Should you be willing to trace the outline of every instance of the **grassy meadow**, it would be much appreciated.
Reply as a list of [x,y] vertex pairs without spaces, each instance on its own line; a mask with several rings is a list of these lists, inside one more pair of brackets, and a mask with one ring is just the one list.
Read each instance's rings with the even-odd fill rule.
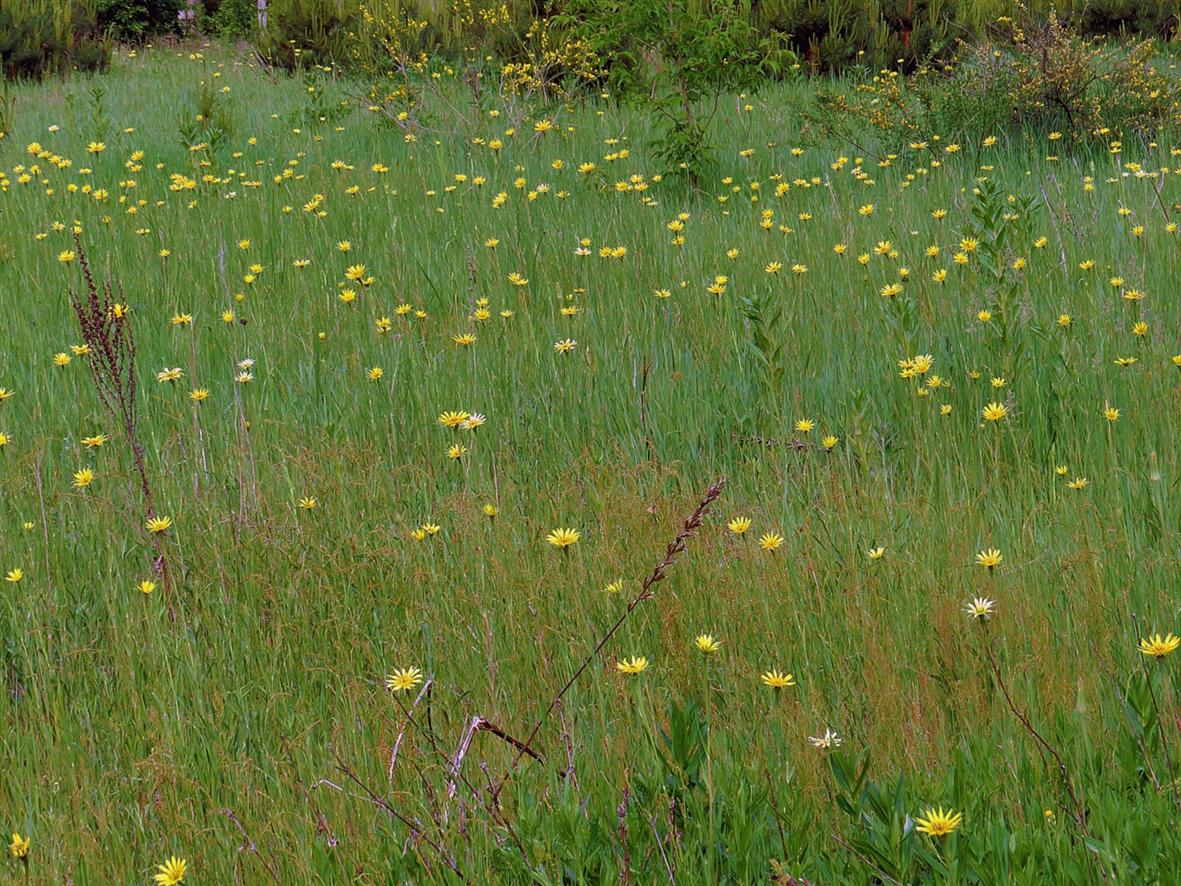
[[[1179,630],[1181,343],[1178,140],[1072,147],[1044,132],[992,132],[892,146],[863,130],[843,139],[800,119],[807,83],[725,100],[717,124],[718,158],[695,194],[651,160],[651,121],[606,99],[566,107],[473,91],[442,67],[416,126],[370,114],[346,81],[273,77],[228,48],[123,50],[106,75],[15,87],[16,111],[0,149],[0,616],[3,633],[1,826],[20,835],[0,869],[3,883],[180,883],[172,857],[185,860],[184,883],[921,883],[1172,882],[1181,864],[1178,658],[1145,638]],[[125,425],[100,403],[71,292],[86,298],[83,253],[97,282],[114,284],[105,329],[131,328],[149,514]],[[643,584],[708,488],[726,482],[662,582]],[[589,656],[590,663],[528,742],[551,700]]]

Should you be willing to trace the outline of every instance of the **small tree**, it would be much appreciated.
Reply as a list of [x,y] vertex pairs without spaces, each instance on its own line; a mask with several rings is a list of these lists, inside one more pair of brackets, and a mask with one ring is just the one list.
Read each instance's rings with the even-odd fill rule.
[[606,83],[623,100],[636,101],[652,109],[661,122],[653,147],[669,173],[686,175],[696,187],[701,169],[713,153],[709,132],[723,95],[753,90],[769,79],[784,74],[795,61],[783,35],[761,36],[753,24],[749,0],[574,0],[559,20],[588,42],[606,65]]

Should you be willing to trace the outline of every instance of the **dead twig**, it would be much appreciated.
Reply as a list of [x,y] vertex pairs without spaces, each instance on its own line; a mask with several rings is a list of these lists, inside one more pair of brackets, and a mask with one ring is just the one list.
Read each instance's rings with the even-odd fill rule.
[[283,882],[271,863],[260,853],[255,842],[250,836],[241,822],[230,808],[224,808],[220,811],[233,823],[246,843],[239,847],[239,851],[246,850],[254,854],[269,876],[278,884]]
[[657,830],[654,818],[649,813],[648,820],[653,834],[656,839],[656,844],[670,881],[675,886],[676,881],[675,874],[671,866],[667,855],[664,848],[664,841]]
[[701,526],[706,514],[725,486],[726,480],[722,477],[709,487],[696,509],[684,522],[681,529],[667,547],[664,557],[644,580],[638,595],[628,603],[625,611],[603,635],[594,648],[556,694],[529,733],[512,762],[508,771],[494,791],[491,799],[495,801],[503,787],[511,777],[520,761],[528,752],[545,722],[569,690],[597,657],[601,651],[637,607],[654,595],[653,587],[667,577],[667,571],[679,555],[685,551],[688,540],[693,537]]
[[837,833],[833,832],[832,837],[848,851],[869,867],[885,882],[899,886],[905,886],[901,882],[891,877],[877,866],[873,861],[858,851]]
[[627,785],[627,774],[625,769],[625,783],[620,804],[617,809],[619,836],[622,853],[620,876],[620,886],[630,886],[631,880],[630,871],[631,865],[626,818],[629,804],[629,789]]
[[985,651],[996,680],[1007,706],[1025,729],[1037,742],[1040,749],[1049,754],[1054,760],[1071,803],[1071,815],[1083,834],[1089,836],[1086,824],[1086,812],[1077,795],[1067,767],[1055,748],[1046,741],[1033,725],[1029,718],[1015,704],[1004,681],[1002,673],[990,643],[985,645]]
[[398,753],[407,728],[410,724],[415,710],[420,702],[427,693],[433,682],[433,678],[426,681],[408,710],[404,709],[405,713],[405,719],[392,748],[388,769],[388,781],[392,783],[394,769]]
[[449,798],[454,796],[456,786],[454,779],[459,776],[463,761],[477,732],[484,731],[493,734],[523,753],[527,754],[537,762],[545,762],[542,756],[519,740],[508,734],[495,724],[477,715],[473,717],[451,761],[451,773],[453,778],[448,787],[448,794]]
[[468,882],[446,850],[421,829],[416,823],[399,812],[387,801],[371,789],[357,776],[343,759],[336,755],[337,768],[346,778],[363,791],[370,803],[405,826],[410,832],[411,836],[416,842],[420,841],[430,847],[444,864],[463,882]]

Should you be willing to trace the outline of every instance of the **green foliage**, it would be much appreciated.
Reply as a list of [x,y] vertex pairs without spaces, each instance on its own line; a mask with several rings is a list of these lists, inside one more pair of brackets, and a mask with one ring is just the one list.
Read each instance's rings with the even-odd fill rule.
[[761,393],[761,419],[757,426],[749,429],[752,433],[772,434],[772,423],[781,418],[783,384],[788,368],[783,360],[787,326],[784,316],[784,301],[770,292],[770,287],[757,294],[743,297],[742,310],[746,323],[748,352],[756,372]]
[[16,111],[16,96],[12,93],[8,79],[4,79],[0,86],[0,139],[5,138],[15,125]]
[[229,102],[206,71],[192,95],[189,108],[182,113],[178,122],[178,132],[181,144],[195,159],[198,155],[208,161],[213,159],[225,144],[228,137],[233,133],[235,118]]
[[761,35],[753,24],[747,0],[714,0],[705,4],[694,0],[606,0],[570,0],[560,21],[584,39],[600,58],[611,59],[606,72],[608,87],[622,99],[642,102],[662,121],[652,145],[667,172],[687,175],[696,186],[703,168],[713,155],[711,124],[723,95],[754,90],[773,77],[782,76],[795,59],[775,36]]
[[304,70],[301,77],[302,92],[305,97],[305,105],[287,117],[296,125],[316,128],[341,123],[352,111],[352,102],[342,97],[336,89],[331,69],[317,66]]
[[111,58],[111,41],[102,33],[94,3],[69,0],[5,0],[0,6],[0,74],[5,78],[39,78],[47,74],[63,73],[70,70],[92,71],[105,69]]
[[[950,83],[942,91],[955,93],[963,101],[974,101],[1007,126],[1060,131],[1073,140],[1136,134],[1150,136],[1166,127],[1181,124],[1181,101],[1177,96],[1177,76],[1158,57],[1154,46],[1148,42],[1129,45],[1094,40],[1053,13],[1043,21],[1028,16],[996,23],[983,41],[966,48]],[[951,117],[935,102],[935,121],[943,120],[960,132],[972,131],[975,116]]]
[[842,94],[827,102],[832,112],[862,117],[896,145],[937,135],[955,140],[977,133],[1022,132],[1025,136],[1054,134],[1068,143],[1097,139],[1105,141],[1133,136],[1152,137],[1181,123],[1177,66],[1159,55],[1151,41],[1128,44],[1086,37],[1075,25],[1051,13],[1045,20],[1024,14],[1020,20],[1002,19],[989,27],[981,41],[959,44],[954,57],[936,65],[924,65],[909,76],[898,70],[884,69],[858,85],[853,100]]
[[198,23],[202,31],[214,36],[226,38],[244,38],[254,34],[259,25],[259,13],[257,0],[205,0]]
[[912,70],[950,58],[959,42],[973,42],[982,37],[989,26],[1001,16],[1045,18],[1053,11],[1076,24],[1085,35],[1138,35],[1168,39],[1175,34],[1181,19],[1181,0],[1161,0],[1145,3],[1134,0],[1033,0],[1025,4],[1008,0],[806,0],[765,0],[754,7],[757,28],[790,34],[791,46],[800,54],[810,72],[838,72],[853,69],[875,71],[885,67]]
[[362,22],[360,5],[352,0],[275,0],[268,4],[266,26],[260,29],[254,41],[260,56],[270,64],[286,70],[300,70],[318,65],[332,67],[347,60],[355,52],[354,37]]
[[119,42],[141,42],[154,35],[176,32],[178,25],[178,14],[185,0],[97,0],[98,26]]
[[[12,116],[0,176],[0,388],[0,576],[20,567],[20,581],[0,581],[0,709],[8,764],[0,770],[1,826],[33,837],[30,861],[2,860],[4,878],[33,883],[142,883],[172,853],[189,859],[188,883],[458,883],[447,859],[472,883],[915,884],[1173,883],[1181,856],[1177,817],[1181,653],[1150,660],[1136,646],[1147,631],[1176,631],[1181,455],[1177,445],[1177,130],[1112,147],[979,129],[958,142],[890,138],[852,119],[802,129],[795,110],[849,80],[787,79],[721,102],[711,133],[718,150],[695,195],[661,177],[652,115],[642,102],[561,101],[470,86],[471,72],[434,57],[420,74],[421,127],[378,128],[364,105],[336,111],[348,80],[314,67],[283,77],[217,45],[192,53],[165,46],[127,54],[103,77],[7,84]],[[135,457],[98,399],[66,291],[80,287],[73,226],[135,329],[142,447],[175,585],[166,593],[143,523]],[[652,599],[639,604],[554,710],[494,804],[489,799],[520,751],[474,717],[522,741],[548,702],[621,615],[703,487],[721,474],[729,485]],[[964,814],[953,836],[923,835],[915,821],[934,805]],[[422,695],[386,691],[383,675],[414,665],[433,683]],[[583,539],[561,554],[543,540],[554,526],[577,526]],[[443,428],[441,411],[479,410],[483,427]],[[991,620],[974,623],[961,610],[977,594],[997,601]],[[773,691],[758,678],[769,667],[794,672],[796,685]],[[1010,406],[1006,420],[982,426],[981,407],[994,399]],[[974,565],[974,552],[995,545],[1005,558],[995,570]],[[708,630],[722,641],[717,654],[701,655],[692,638]],[[620,675],[617,660],[647,655],[643,674]],[[1083,800],[1079,817],[1045,741]],[[782,535],[777,552],[760,549],[763,532]],[[381,802],[341,775],[345,762]],[[746,414],[761,441],[741,446]]]

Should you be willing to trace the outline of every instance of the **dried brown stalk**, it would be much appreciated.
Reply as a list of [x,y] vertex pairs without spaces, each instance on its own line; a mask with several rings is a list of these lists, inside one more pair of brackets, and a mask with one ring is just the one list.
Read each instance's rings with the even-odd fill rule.
[[629,806],[630,792],[627,782],[627,774],[625,770],[625,783],[620,804],[617,808],[617,815],[619,831],[619,838],[622,851],[620,878],[620,886],[630,886],[631,882],[630,872],[631,868],[628,833],[626,818]]
[[[79,235],[75,231],[74,242],[86,289],[81,294],[71,288],[69,292],[72,307],[78,320],[83,341],[89,348],[88,362],[99,401],[123,428],[140,484],[147,520],[155,516],[152,492],[147,474],[145,453],[137,433],[137,404],[136,345],[133,326],[124,303],[122,285],[118,284],[118,299],[111,282],[104,282],[101,287],[96,282]],[[150,540],[156,552],[155,567],[163,582],[165,592],[170,598],[171,584],[166,554],[162,541],[154,535]]]
[[994,654],[991,644],[987,644],[985,651],[995,678],[1008,708],[1030,735],[1034,738],[1043,754],[1047,753],[1052,757],[1059,772],[1065,790],[1071,802],[1071,816],[1080,828],[1083,834],[1087,834],[1085,807],[1080,801],[1076,792],[1066,764],[1053,746],[1043,738],[1026,715],[1018,708],[1012,698],[1004,681],[1001,669]]
[[392,784],[394,770],[399,750],[407,728],[412,723],[414,713],[419,703],[428,694],[434,679],[428,679],[421,689],[408,710],[403,706],[405,713],[405,720],[395,740],[391,753],[388,770],[388,780]]
[[681,529],[668,546],[663,558],[643,581],[639,594],[629,602],[624,612],[599,640],[594,648],[556,694],[532,729],[515,756],[508,771],[492,793],[492,800],[495,801],[503,787],[512,776],[521,760],[527,753],[536,758],[531,752],[533,743],[545,722],[564,696],[590,665],[639,604],[651,598],[654,594],[653,587],[667,577],[667,571],[678,556],[685,551],[687,541],[695,535],[711,506],[720,495],[726,483],[724,476],[710,486],[696,509],[684,522]]
[[455,861],[438,842],[434,840],[413,821],[398,811],[392,805],[363,782],[338,754],[336,760],[338,770],[364,793],[371,804],[402,824],[408,829],[415,843],[424,843],[432,849],[443,863],[463,882],[468,882],[467,878],[462,874]]

